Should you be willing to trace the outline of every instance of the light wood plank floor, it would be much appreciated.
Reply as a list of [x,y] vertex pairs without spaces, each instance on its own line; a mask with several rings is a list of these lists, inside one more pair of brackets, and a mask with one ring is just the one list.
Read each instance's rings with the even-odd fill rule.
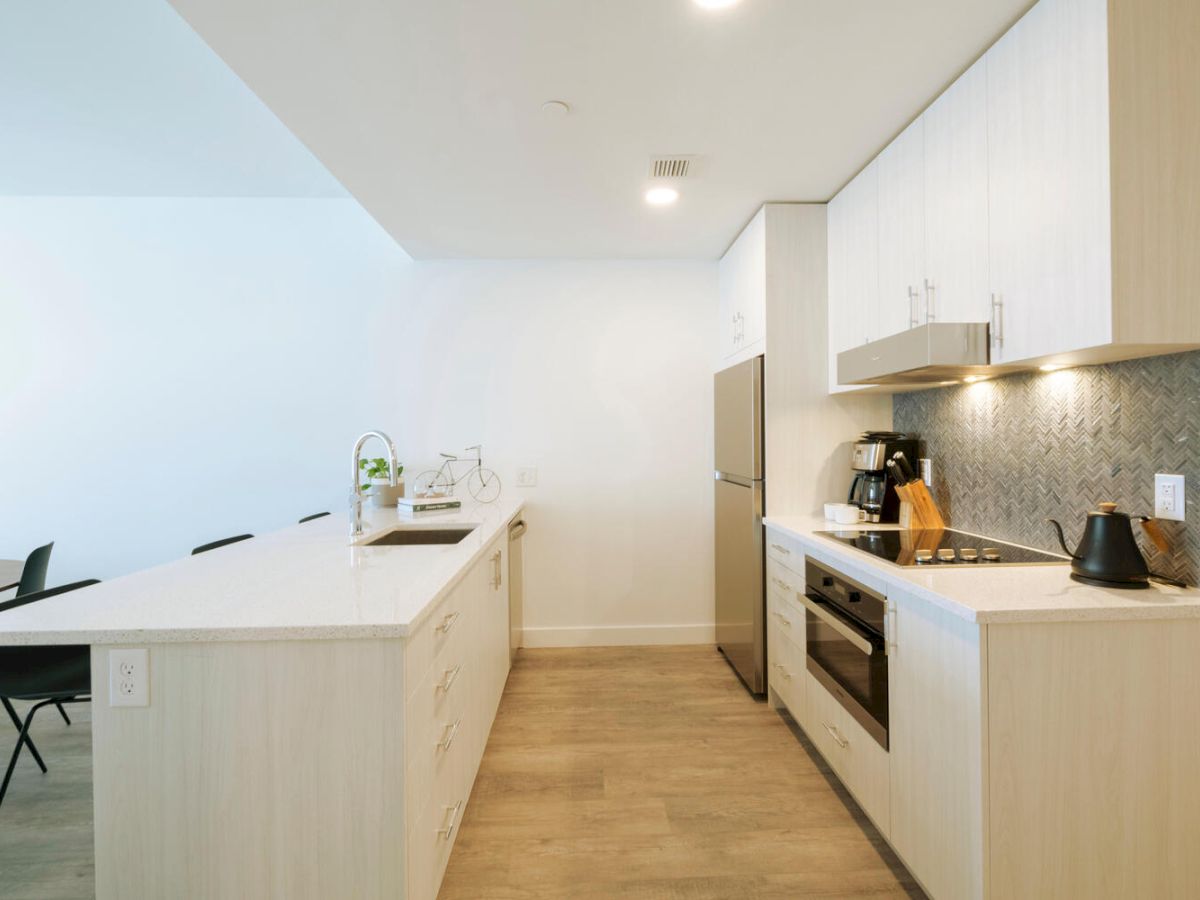
[[[68,727],[52,707],[38,712],[30,732],[50,771],[44,776],[26,750],[22,754],[0,812],[0,898],[7,900],[73,900],[94,897],[91,759],[91,710],[86,704],[66,706],[74,724]],[[18,733],[0,707],[0,767],[6,767]],[[13,702],[19,714],[23,717],[29,704]]]
[[922,897],[920,889],[793,723],[748,696],[723,659],[710,647],[523,650],[512,671],[440,894],[440,900],[529,900],[533,898],[652,900],[756,900],[811,897]]

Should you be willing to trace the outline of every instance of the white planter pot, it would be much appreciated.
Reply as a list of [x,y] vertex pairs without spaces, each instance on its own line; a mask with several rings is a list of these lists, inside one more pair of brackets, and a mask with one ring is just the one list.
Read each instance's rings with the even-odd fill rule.
[[403,478],[399,478],[394,487],[389,484],[387,480],[377,481],[372,479],[369,495],[374,506],[379,507],[395,507],[399,499],[404,496],[405,490]]

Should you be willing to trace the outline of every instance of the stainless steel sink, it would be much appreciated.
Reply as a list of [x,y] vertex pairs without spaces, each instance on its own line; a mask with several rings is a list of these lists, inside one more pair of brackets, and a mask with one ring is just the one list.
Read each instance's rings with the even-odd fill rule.
[[365,543],[364,546],[448,545],[457,544],[474,530],[476,526],[464,526],[462,527],[430,528],[399,528],[385,533],[376,538]]

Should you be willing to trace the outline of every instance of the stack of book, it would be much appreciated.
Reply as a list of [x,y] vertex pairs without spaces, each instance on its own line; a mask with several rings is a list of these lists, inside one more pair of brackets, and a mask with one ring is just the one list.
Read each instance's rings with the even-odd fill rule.
[[397,505],[398,512],[402,517],[416,518],[434,515],[453,513],[461,510],[461,501],[452,496],[442,496],[438,497],[404,497],[399,499]]

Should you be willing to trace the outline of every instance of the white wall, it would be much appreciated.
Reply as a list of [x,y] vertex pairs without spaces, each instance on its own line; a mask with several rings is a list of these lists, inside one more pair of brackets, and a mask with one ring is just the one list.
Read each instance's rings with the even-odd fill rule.
[[[413,474],[441,450],[453,451],[478,442],[504,480],[506,493],[520,490],[529,501],[526,547],[526,640],[528,646],[711,641],[713,637],[712,492],[712,348],[717,288],[715,263],[635,262],[417,262],[406,271],[404,324],[396,359],[402,422],[394,436]],[[517,490],[514,469],[521,465],[538,466],[538,487]]]
[[367,427],[397,428],[401,423],[386,370],[401,277],[408,258],[352,200],[226,199],[0,198],[0,467],[0,558],[19,558],[41,542],[56,540],[48,583],[122,574],[185,554],[196,544],[232,534],[279,528],[312,511],[345,509],[353,439]]

